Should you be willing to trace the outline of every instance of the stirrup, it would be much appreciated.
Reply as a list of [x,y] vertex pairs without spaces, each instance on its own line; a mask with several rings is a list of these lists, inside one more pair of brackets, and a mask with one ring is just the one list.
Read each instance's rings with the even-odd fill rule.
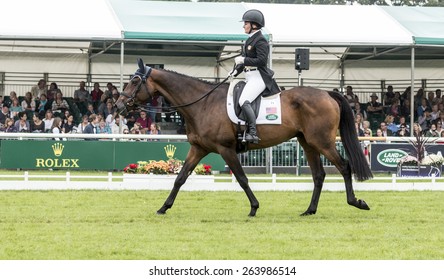
[[249,134],[250,133],[246,133],[243,140],[245,140],[247,142],[251,143],[258,144],[261,139],[258,136]]

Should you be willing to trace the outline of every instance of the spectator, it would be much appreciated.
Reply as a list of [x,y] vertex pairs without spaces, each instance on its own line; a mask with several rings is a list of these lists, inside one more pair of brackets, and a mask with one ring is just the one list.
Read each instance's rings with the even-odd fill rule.
[[115,112],[116,110],[111,100],[110,100],[106,103],[106,107],[103,112],[104,119],[108,119],[106,118],[110,115],[112,116]]
[[[113,85],[112,96],[112,102],[114,105],[117,101],[120,95],[120,94],[116,87],[114,86]],[[109,101],[110,100],[106,101],[109,102]]]
[[102,113],[106,106],[106,102],[107,104],[108,100],[112,100],[112,94],[113,88],[115,88],[111,82],[107,83],[107,88],[102,96],[101,96],[99,104],[97,109],[96,110],[97,112]]
[[93,115],[87,116],[88,115],[83,115],[82,118],[82,122],[78,125],[77,129],[77,133],[84,133],[85,128],[87,127],[89,123],[89,118]]
[[148,105],[149,116],[152,121],[161,122],[161,117],[163,102],[163,97],[159,95],[155,95],[157,96],[152,97],[151,101],[149,107]]
[[12,101],[15,99],[19,100],[18,99],[17,95],[15,91],[11,91],[9,95],[9,99],[5,100],[4,99],[3,105],[5,105],[9,107],[10,108],[12,104]]
[[9,110],[13,119],[18,119],[18,114],[19,112],[23,112],[23,108],[22,107],[19,103],[19,100],[16,98],[12,100],[12,103]]
[[97,110],[100,102],[101,102],[101,98],[104,93],[103,92],[100,88],[100,84],[96,82],[97,83],[94,83],[93,89],[90,94],[91,100],[94,110]]
[[106,122],[103,118],[99,121],[99,125],[97,127],[97,133],[100,134],[111,134],[111,129],[109,125],[108,126]]
[[393,90],[393,86],[389,85],[388,87],[387,85],[387,93],[386,91],[383,95],[383,99],[384,105],[388,107],[389,108],[393,103],[395,96],[395,94]]
[[383,115],[383,108],[382,104],[377,101],[378,97],[379,96],[375,93],[374,93],[369,97],[371,97],[371,101],[367,103],[367,112],[369,116],[370,117]]
[[406,126],[405,124],[401,124],[399,129],[396,135],[400,137],[408,137],[410,136],[410,132],[408,131]]
[[398,127],[398,132],[399,130],[403,124],[404,125],[405,125],[407,131],[410,131],[410,128],[405,117],[404,116],[400,116],[399,120],[399,124],[397,125]]
[[389,108],[388,113],[389,114],[396,118],[399,116],[401,108],[400,107],[400,103],[399,99],[396,98],[392,100],[392,103]]
[[97,133],[97,129],[99,121],[99,115],[92,114],[89,118],[89,123],[85,128],[83,132],[83,133],[90,134],[95,134]]
[[47,100],[51,102],[55,99],[57,93],[61,93],[61,91],[58,87],[58,85],[54,82],[52,82],[49,87],[49,88],[47,92]]
[[359,128],[362,129],[363,127],[363,118],[361,114],[359,113],[355,115],[355,123],[357,123]]
[[45,131],[45,124],[40,118],[40,116],[38,112],[34,112],[32,121],[30,123],[30,132],[35,133],[41,133]]
[[397,131],[398,131],[398,127],[394,122],[394,117],[391,115],[387,115],[384,121],[386,124],[388,130],[390,130],[392,135],[396,135]]
[[348,101],[350,105],[353,110],[355,109],[355,104],[360,102],[357,95],[353,93],[353,90],[352,86],[347,86],[346,89],[346,94],[345,96]]
[[400,107],[399,113],[400,115],[405,117],[406,119],[410,120],[411,112],[410,104],[410,100],[404,100],[404,101]]
[[31,88],[31,99],[35,100],[39,100],[41,94],[47,94],[47,84],[45,80],[44,79],[40,79],[37,84]]
[[381,128],[378,128],[376,131],[376,136],[374,137],[384,137],[383,132]]
[[148,114],[144,111],[141,111],[140,113],[140,117],[136,119],[136,123],[139,123],[142,134],[146,134],[149,129],[150,126],[152,121],[147,115]]
[[30,92],[26,92],[24,99],[21,104],[23,111],[28,112],[34,112],[36,108],[36,104],[32,97],[32,93]]
[[443,132],[444,130],[442,126],[442,121],[440,120],[438,120],[435,122],[436,126],[436,130],[440,136],[442,134],[442,130]]
[[436,89],[435,94],[435,98],[433,100],[433,104],[441,104],[443,103],[441,93],[442,95],[441,90],[442,89]]
[[384,137],[393,136],[393,134],[391,130],[389,130],[385,122],[381,122],[380,125],[380,129],[382,133],[383,138]]
[[97,112],[94,108],[93,104],[89,103],[88,104],[87,110],[86,114],[88,117],[93,114],[97,114]]
[[161,133],[160,128],[158,124],[154,122],[152,122],[150,126],[149,134],[154,135],[162,134]]
[[[417,108],[422,105],[422,100],[425,98],[424,91],[422,88],[419,88],[415,96],[414,97],[414,108]],[[407,88],[410,90],[410,87]]]
[[418,124],[420,123],[414,123],[413,128],[413,135],[415,136],[419,135],[417,136],[423,136],[423,133],[420,125]]
[[[136,122],[135,122],[133,127],[130,131],[131,134],[142,134],[142,129],[140,123]],[[143,134],[145,134],[144,132]]]
[[[62,127],[62,119],[59,117],[55,117],[54,120],[53,124],[51,128],[51,133],[56,134],[61,134],[62,132],[61,125]],[[58,141],[61,139],[59,138],[54,138],[54,140]]]
[[431,108],[432,107],[435,96],[435,92],[433,91],[429,91],[427,95],[427,106]]
[[373,133],[372,132],[371,128],[370,127],[370,122],[366,120],[364,121],[363,122],[363,127],[362,129],[364,133],[364,136],[371,137]]
[[430,129],[432,121],[431,114],[430,114],[431,112],[429,108],[426,108],[423,114],[423,115],[418,118],[418,122],[421,127],[422,133],[425,134],[426,134],[429,129]]
[[432,121],[434,121],[438,119],[439,119],[440,115],[440,112],[438,108],[438,104],[433,104],[432,107],[431,113],[431,117]]
[[51,109],[47,109],[49,110],[46,110],[45,117],[43,120],[43,121],[45,124],[45,132],[50,132],[52,128],[54,120],[53,113]]
[[355,107],[354,111],[355,117],[358,113],[359,114],[361,115],[363,120],[366,120],[367,118],[367,114],[366,110],[365,110],[361,108],[361,104],[359,103],[355,103]]
[[432,123],[429,130],[426,133],[426,137],[439,137],[440,135],[437,131],[437,129],[436,124]]
[[20,112],[18,115],[19,119],[16,121],[14,125],[18,132],[30,132],[30,124],[28,120],[27,122],[27,116],[26,112]]
[[41,117],[44,116],[48,102],[46,94],[41,94],[40,97],[39,104],[38,102],[37,110],[40,114]]
[[62,132],[66,134],[71,133],[75,133],[76,128],[74,122],[74,118],[72,114],[70,114],[67,110],[68,114],[67,113],[66,118],[63,122],[62,128]]
[[82,115],[86,114],[88,101],[89,97],[89,92],[86,90],[84,81],[81,81],[79,85],[79,89],[75,90],[74,95],[74,102],[77,106]]
[[12,133],[13,133],[17,132],[17,128],[14,125],[14,120],[11,118],[7,118],[5,121],[5,125],[2,129],[3,132]]
[[355,128],[358,136],[360,137],[364,136],[364,131],[360,128],[360,124],[356,121],[355,122]]
[[5,124],[6,119],[11,117],[11,114],[8,107],[9,106],[3,105],[1,110],[0,113],[0,122],[2,125],[6,125]]
[[[120,121],[120,117],[117,113],[114,118],[114,122],[111,127],[112,133],[115,134],[119,134],[120,132],[120,128],[121,124]],[[122,133],[125,130],[129,131],[128,127],[123,121],[122,123]]]
[[69,111],[69,105],[66,100],[63,99],[63,96],[61,92],[58,92],[53,102],[52,103],[52,110],[55,116],[58,117],[62,117],[65,113],[65,111]]

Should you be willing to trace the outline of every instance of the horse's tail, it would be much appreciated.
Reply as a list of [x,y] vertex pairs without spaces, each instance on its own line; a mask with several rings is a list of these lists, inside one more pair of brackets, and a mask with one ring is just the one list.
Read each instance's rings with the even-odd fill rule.
[[340,120],[339,129],[342,142],[348,159],[350,164],[352,173],[356,175],[358,181],[364,181],[373,177],[372,173],[369,166],[361,147],[356,130],[355,126],[354,117],[352,110],[346,98],[340,93],[332,91],[328,91],[329,95],[339,103],[340,109]]

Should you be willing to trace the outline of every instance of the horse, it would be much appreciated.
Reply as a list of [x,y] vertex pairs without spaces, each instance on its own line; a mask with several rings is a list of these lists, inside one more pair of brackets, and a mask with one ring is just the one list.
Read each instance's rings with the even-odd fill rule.
[[[182,168],[175,180],[172,190],[157,214],[164,214],[172,207],[180,189],[201,159],[210,153],[219,153],[234,175],[250,202],[249,217],[254,217],[259,207],[259,203],[249,185],[248,179],[237,156],[238,150],[237,124],[231,122],[228,115],[226,105],[229,82],[216,83],[207,81],[169,70],[155,69],[145,66],[142,60],[138,59],[139,68],[129,81],[115,104],[119,114],[126,116],[129,109],[136,105],[143,106],[151,96],[162,95],[185,118],[187,139],[191,145]],[[348,102],[342,94],[309,87],[298,86],[281,92],[282,118],[281,124],[257,125],[258,134],[261,140],[256,144],[247,144],[250,150],[270,147],[296,137],[304,150],[311,172],[314,184],[311,200],[307,210],[300,215],[312,215],[316,213],[326,173],[323,167],[320,155],[324,155],[339,171],[344,179],[347,203],[363,210],[370,209],[365,201],[356,198],[352,184],[352,174],[359,181],[364,181],[373,177],[360,145],[355,127],[353,112]],[[338,130],[348,159],[343,158],[337,150],[335,145]]]

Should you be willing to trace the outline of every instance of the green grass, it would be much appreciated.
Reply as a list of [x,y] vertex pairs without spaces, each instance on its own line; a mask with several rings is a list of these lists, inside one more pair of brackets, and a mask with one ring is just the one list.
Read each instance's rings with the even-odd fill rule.
[[248,219],[249,204],[243,192],[181,192],[173,208],[165,215],[155,215],[156,210],[163,204],[168,192],[162,191],[1,191],[0,196],[0,259],[204,259],[367,259],[444,259],[444,192],[359,192],[358,196],[368,202],[372,210],[363,211],[347,205],[345,201],[345,194],[341,192],[323,192],[317,214],[306,217],[299,216],[307,207],[311,196],[310,192],[255,192],[261,204],[257,217]]

